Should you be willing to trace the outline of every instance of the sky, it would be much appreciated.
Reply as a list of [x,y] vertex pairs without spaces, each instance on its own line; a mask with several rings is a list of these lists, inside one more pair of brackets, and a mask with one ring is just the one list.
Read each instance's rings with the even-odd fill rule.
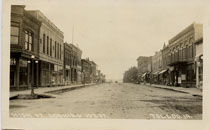
[[138,56],[152,56],[154,53],[162,48],[164,43],[167,43],[169,39],[170,39],[188,26],[194,22],[203,23],[206,13],[206,8],[203,1],[187,0],[186,1],[176,0],[176,3],[171,1],[163,0],[121,0],[79,0],[75,1],[67,0],[44,0],[41,2],[25,2],[26,10],[39,10],[55,24],[58,28],[64,32],[64,41],[68,42],[72,42],[72,35],[73,37],[73,43],[79,47],[83,51],[82,58],[88,58],[96,62],[100,70],[105,74],[107,79],[122,79],[124,71],[128,69],[132,66],[137,66],[137,60]]

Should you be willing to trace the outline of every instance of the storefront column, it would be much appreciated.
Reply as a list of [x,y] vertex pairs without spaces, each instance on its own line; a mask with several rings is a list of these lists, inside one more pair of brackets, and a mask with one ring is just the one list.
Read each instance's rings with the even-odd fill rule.
[[196,87],[199,88],[199,69],[198,62],[196,62]]
[[50,87],[52,87],[52,80],[51,77],[52,79],[51,74],[52,76],[51,69],[51,64],[49,62],[49,78],[50,82],[49,80],[50,84]]
[[31,88],[30,83],[30,65],[31,61],[29,59],[27,66],[28,69],[27,74],[27,84],[29,90]]
[[36,87],[38,87],[38,82],[39,78],[38,80],[39,76],[38,78],[39,71],[38,73],[39,69],[39,65],[37,60],[36,63]]
[[40,60],[39,65],[40,65],[39,72],[40,72],[39,75],[40,86],[42,86],[42,62]]
[[19,58],[17,58],[16,61],[16,85],[15,85],[17,89],[18,91],[19,89],[19,75],[20,69],[19,62]]

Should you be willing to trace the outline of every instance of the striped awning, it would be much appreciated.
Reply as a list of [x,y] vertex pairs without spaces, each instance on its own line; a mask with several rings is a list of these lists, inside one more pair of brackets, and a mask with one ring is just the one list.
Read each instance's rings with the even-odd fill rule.
[[158,73],[161,74],[165,73],[168,69],[165,69],[161,71]]
[[140,77],[145,77],[147,73],[145,73]]

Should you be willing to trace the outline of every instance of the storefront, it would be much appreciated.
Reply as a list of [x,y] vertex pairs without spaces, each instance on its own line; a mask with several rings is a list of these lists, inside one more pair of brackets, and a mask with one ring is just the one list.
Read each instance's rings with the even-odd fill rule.
[[37,87],[38,85],[38,60],[28,58],[24,57],[14,57],[10,58],[10,89],[13,90],[19,90],[30,89],[32,87]]
[[41,64],[40,71],[41,69],[40,78],[40,86],[46,87],[63,85],[63,66],[58,65],[47,62],[41,61],[41,62],[40,66]]
[[170,85],[174,86],[191,87],[195,87],[195,75],[194,64],[189,62],[190,63],[186,62],[179,62],[181,63],[176,63],[178,64],[171,66],[174,68],[170,70]]
[[69,65],[65,65],[65,85],[70,85],[71,83],[71,69]]
[[157,72],[152,73],[152,83],[157,84],[159,83],[159,71],[155,71]]
[[195,60],[196,62],[196,87],[200,89],[203,89],[203,54],[196,56]]
[[160,71],[159,74],[160,80],[160,84],[167,85],[168,83],[168,79],[167,81],[168,77],[168,69],[164,69]]

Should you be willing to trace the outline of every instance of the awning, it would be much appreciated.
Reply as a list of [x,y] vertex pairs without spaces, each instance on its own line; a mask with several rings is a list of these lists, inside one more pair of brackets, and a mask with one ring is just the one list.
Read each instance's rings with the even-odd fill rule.
[[146,77],[144,76],[148,73],[144,73],[141,77]]
[[152,74],[155,75],[156,75],[160,72],[158,71],[157,71]]
[[165,73],[168,69],[165,69],[161,71],[158,73],[161,74]]

